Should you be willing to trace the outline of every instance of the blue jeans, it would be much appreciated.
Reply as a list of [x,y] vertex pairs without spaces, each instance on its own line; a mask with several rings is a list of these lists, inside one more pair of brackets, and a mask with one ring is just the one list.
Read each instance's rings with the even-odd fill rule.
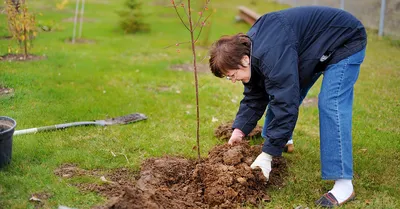
[[361,63],[363,62],[365,55],[365,49],[346,58],[335,64],[329,65],[324,73],[323,79],[318,102],[320,126],[320,146],[321,168],[322,178],[327,180],[346,179],[353,179],[352,137],[352,117],[353,95],[354,85],[358,78]]
[[[363,62],[365,55],[365,49],[364,49],[346,58],[335,64],[329,65],[323,73],[323,79],[318,99],[320,135],[320,155],[322,179],[330,180],[343,179],[353,179],[352,138],[351,132],[352,130],[352,116],[353,94],[354,85],[358,78],[361,63]],[[315,74],[310,85],[301,90],[300,104],[305,97],[308,91],[320,76],[322,74]],[[267,126],[274,116],[272,112],[268,109],[266,115],[262,136],[265,138]]]

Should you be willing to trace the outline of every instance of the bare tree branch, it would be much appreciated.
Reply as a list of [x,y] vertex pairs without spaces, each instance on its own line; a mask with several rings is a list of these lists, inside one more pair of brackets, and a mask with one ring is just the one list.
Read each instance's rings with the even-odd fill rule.
[[201,23],[205,23],[203,24],[202,25],[200,28],[200,30],[197,37],[196,36],[195,42],[197,42],[200,36],[204,26],[204,24],[206,24],[206,22],[208,19],[212,14],[211,14]]
[[164,47],[164,49],[171,48],[169,47],[177,46],[182,44],[191,43],[190,41],[185,41],[187,42],[179,42],[175,44]]
[[[171,0],[171,2],[173,5],[175,11],[181,22],[189,32],[191,30],[189,28],[183,20],[180,14],[177,9],[177,5],[176,7],[174,0]],[[186,14],[186,11],[185,12]]]
[[[206,0],[206,2],[201,11],[200,11],[201,13],[199,18],[197,22],[194,27],[194,29],[195,31],[198,26],[202,18],[204,13],[208,7],[208,5],[210,1],[211,0]],[[210,15],[202,22],[206,22],[206,21],[211,14]]]

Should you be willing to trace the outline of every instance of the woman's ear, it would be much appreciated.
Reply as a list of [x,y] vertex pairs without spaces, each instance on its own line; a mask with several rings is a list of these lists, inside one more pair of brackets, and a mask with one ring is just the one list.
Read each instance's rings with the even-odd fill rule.
[[241,61],[243,66],[248,67],[250,63],[249,62],[249,57],[246,55],[243,56]]

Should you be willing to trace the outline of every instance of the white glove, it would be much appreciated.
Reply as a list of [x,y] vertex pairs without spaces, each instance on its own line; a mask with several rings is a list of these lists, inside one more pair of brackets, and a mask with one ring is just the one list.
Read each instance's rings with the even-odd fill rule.
[[229,145],[232,145],[236,143],[240,143],[243,139],[243,138],[245,135],[241,130],[236,128],[232,133],[232,134],[228,142]]
[[265,176],[268,182],[269,179],[269,175],[271,171],[271,168],[272,156],[264,152],[262,152],[255,160],[251,165],[251,169],[256,169],[258,166],[262,171],[264,176]]

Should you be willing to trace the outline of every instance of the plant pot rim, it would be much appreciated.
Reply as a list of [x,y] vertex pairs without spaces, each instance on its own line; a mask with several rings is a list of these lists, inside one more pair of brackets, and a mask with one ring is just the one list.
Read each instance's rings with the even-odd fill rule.
[[[0,116],[0,125],[1,125],[9,127],[9,128],[1,132],[0,133],[0,134],[4,134],[7,133],[15,128],[17,124],[15,120],[7,116]],[[7,123],[3,122],[5,121],[9,122]]]

